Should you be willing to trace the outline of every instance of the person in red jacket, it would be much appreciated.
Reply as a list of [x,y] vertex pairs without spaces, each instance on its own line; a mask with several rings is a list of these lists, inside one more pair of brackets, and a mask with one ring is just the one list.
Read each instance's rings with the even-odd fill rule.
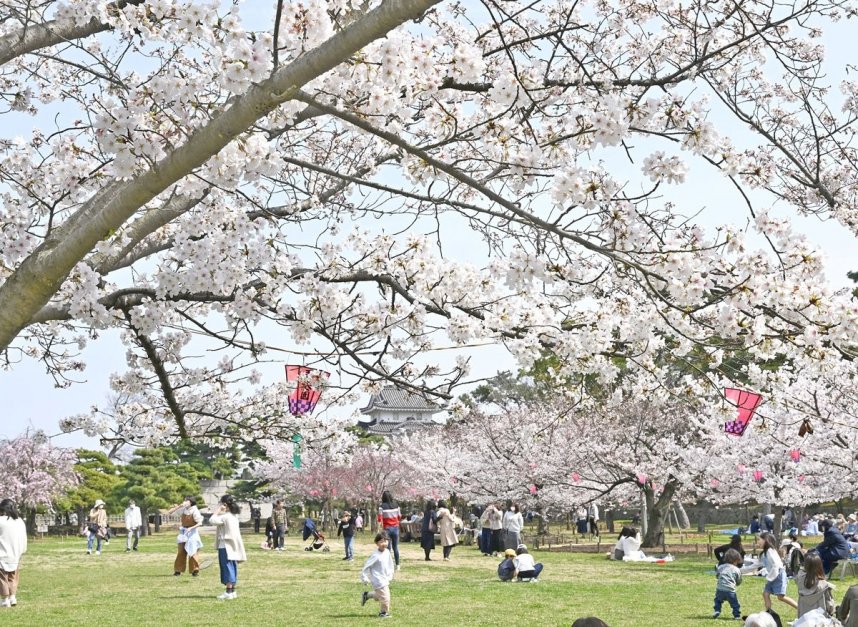
[[400,570],[399,535],[400,530],[401,510],[389,491],[384,491],[382,497],[378,512],[378,522],[383,531],[387,532],[389,539],[390,548],[393,554],[396,566],[396,570]]

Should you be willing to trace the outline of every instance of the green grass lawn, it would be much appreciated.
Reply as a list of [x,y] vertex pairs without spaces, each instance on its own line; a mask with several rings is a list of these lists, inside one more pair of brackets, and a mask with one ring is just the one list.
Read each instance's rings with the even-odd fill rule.
[[[342,562],[342,543],[331,541],[332,553],[305,552],[295,535],[288,536],[285,553],[260,550],[261,535],[244,535],[250,561],[239,566],[238,599],[224,602],[215,598],[222,590],[216,563],[197,578],[172,576],[175,535],[167,533],[142,539],[139,553],[124,553],[124,538],[115,538],[100,556],[86,556],[83,538],[33,540],[21,566],[21,585],[16,608],[0,610],[0,625],[76,626],[81,625],[339,625],[375,623],[379,605],[372,600],[363,609],[358,601],[363,587],[358,578],[362,563],[373,547],[369,532],[358,537],[355,562]],[[433,552],[433,562],[424,562],[418,545],[408,542],[401,547],[403,565],[392,586],[392,618],[384,624],[434,624],[447,626],[568,625],[577,617],[596,614],[613,627],[679,627],[717,623],[710,618],[715,583],[710,562],[699,556],[681,556],[674,562],[663,565],[610,562],[595,554],[533,552],[546,568],[538,584],[500,583],[494,576],[498,560],[481,556],[475,547],[456,546],[451,563],[441,561],[440,550]],[[762,609],[762,579],[748,577],[738,591],[744,614]],[[785,619],[795,619],[794,611],[776,602],[776,608]],[[852,580],[839,581],[835,598],[838,602]],[[213,555],[213,536],[206,535],[204,554]],[[795,583],[790,583],[789,595],[796,597]],[[727,604],[723,614],[731,615]]]

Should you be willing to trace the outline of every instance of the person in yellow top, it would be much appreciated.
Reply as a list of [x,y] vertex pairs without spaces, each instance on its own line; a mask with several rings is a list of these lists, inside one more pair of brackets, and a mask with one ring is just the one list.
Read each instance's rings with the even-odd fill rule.
[[107,514],[105,508],[105,503],[102,499],[97,499],[89,514],[89,522],[87,528],[88,532],[87,543],[87,555],[92,554],[93,545],[97,540],[96,549],[96,555],[101,555],[102,542],[107,536],[107,527],[108,523]]

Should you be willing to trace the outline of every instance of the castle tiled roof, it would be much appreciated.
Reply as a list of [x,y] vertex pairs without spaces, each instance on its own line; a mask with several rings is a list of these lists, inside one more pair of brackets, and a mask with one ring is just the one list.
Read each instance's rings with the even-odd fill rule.
[[406,411],[415,411],[425,413],[430,413],[442,411],[442,407],[418,394],[391,386],[386,386],[378,393],[371,396],[368,406],[360,410],[364,413],[369,413],[375,410]]

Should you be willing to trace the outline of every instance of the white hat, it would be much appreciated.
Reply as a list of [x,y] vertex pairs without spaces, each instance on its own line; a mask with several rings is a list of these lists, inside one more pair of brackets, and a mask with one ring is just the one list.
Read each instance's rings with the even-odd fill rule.
[[95,507],[104,506],[105,504],[104,500],[98,499],[95,502],[94,508]]

